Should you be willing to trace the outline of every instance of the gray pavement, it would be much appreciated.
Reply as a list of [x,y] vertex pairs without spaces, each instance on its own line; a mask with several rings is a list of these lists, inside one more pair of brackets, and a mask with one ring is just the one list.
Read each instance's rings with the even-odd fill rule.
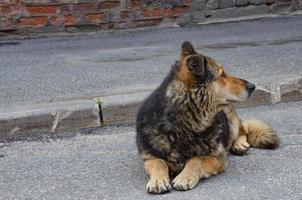
[[235,199],[239,200],[262,199],[280,200],[285,199],[298,200],[302,199],[302,147],[302,128],[301,124],[302,108],[302,102],[294,103],[280,104],[239,110],[239,114],[244,118],[251,118],[255,117],[270,123],[278,132],[282,140],[282,146],[276,151],[251,149],[247,156],[240,157],[230,156],[230,163],[225,173],[201,182],[195,189],[187,192],[173,192],[158,196],[146,194],[145,189],[147,178],[143,170],[142,163],[138,157],[135,145],[135,132],[133,124],[93,129],[84,129],[74,132],[38,133],[26,136],[16,141],[0,142],[0,199],[6,200],[15,199],[214,199]]
[[302,69],[302,17],[280,17],[282,18],[208,25],[196,27],[157,29],[150,29],[138,31],[124,31],[109,33],[95,33],[65,36],[54,36],[43,38],[19,40],[0,40],[0,109],[18,105],[24,105],[57,101],[86,98],[149,90],[154,88],[166,74],[172,64],[177,58],[182,40],[191,40],[198,50],[220,60],[226,67],[229,72],[244,78],[261,82],[274,81],[301,75]]

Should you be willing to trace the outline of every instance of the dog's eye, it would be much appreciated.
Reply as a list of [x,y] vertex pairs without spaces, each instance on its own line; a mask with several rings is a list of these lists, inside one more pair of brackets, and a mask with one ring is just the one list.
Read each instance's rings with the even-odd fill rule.
[[196,67],[196,69],[199,65],[199,63],[198,62],[194,62],[193,64],[192,62],[192,67]]
[[226,75],[224,71],[223,71],[220,76],[220,77],[225,78],[226,78]]

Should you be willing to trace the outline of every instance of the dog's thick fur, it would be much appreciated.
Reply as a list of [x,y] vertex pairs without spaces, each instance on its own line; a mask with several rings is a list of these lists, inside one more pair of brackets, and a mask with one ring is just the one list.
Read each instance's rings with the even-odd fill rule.
[[163,193],[171,190],[170,177],[175,177],[172,183],[173,187],[178,190],[186,190],[191,189],[203,178],[207,178],[225,170],[227,152],[241,155],[246,153],[250,146],[254,147],[274,149],[279,146],[279,139],[270,126],[257,120],[243,121],[238,117],[232,104],[233,102],[244,101],[255,89],[254,85],[244,80],[228,75],[219,63],[208,57],[197,53],[189,42],[183,42],[182,50],[179,61],[174,64],[170,72],[161,85],[145,100],[140,109],[137,118],[137,144],[140,155],[144,161],[145,169],[150,177],[147,187],[148,192],[155,193]]

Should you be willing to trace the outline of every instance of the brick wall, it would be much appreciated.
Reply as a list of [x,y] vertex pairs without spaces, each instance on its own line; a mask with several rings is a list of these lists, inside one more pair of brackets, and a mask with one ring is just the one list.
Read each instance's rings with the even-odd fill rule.
[[67,0],[0,0],[0,31],[39,31],[43,32],[48,31],[62,31],[75,28],[101,29],[99,30],[114,29],[131,28],[157,25],[163,22],[181,22],[183,15],[191,10],[191,0],[169,0],[167,1],[149,0]]
[[247,14],[254,14],[254,12],[248,12],[245,10],[253,7],[254,10],[259,10],[265,13],[280,10],[289,10],[291,11],[302,8],[302,0],[0,0],[0,32],[53,32],[69,30],[86,29],[100,30],[132,28],[146,26],[152,26],[170,22],[181,23],[185,23],[194,20],[205,20],[217,17],[226,17],[234,15],[238,10],[243,9],[243,13],[237,12],[238,15]]

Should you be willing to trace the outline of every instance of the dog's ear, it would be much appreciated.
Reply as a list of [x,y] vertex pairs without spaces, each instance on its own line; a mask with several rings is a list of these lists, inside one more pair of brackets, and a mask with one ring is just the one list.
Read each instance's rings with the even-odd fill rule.
[[192,45],[189,41],[184,41],[182,44],[182,50],[181,54],[182,56],[186,56],[194,54],[196,54],[196,51],[195,51],[193,46]]
[[195,56],[190,56],[187,60],[187,65],[189,70],[193,73],[198,76],[204,76],[206,71],[206,61],[204,57],[200,55],[195,55],[197,56],[193,55]]

